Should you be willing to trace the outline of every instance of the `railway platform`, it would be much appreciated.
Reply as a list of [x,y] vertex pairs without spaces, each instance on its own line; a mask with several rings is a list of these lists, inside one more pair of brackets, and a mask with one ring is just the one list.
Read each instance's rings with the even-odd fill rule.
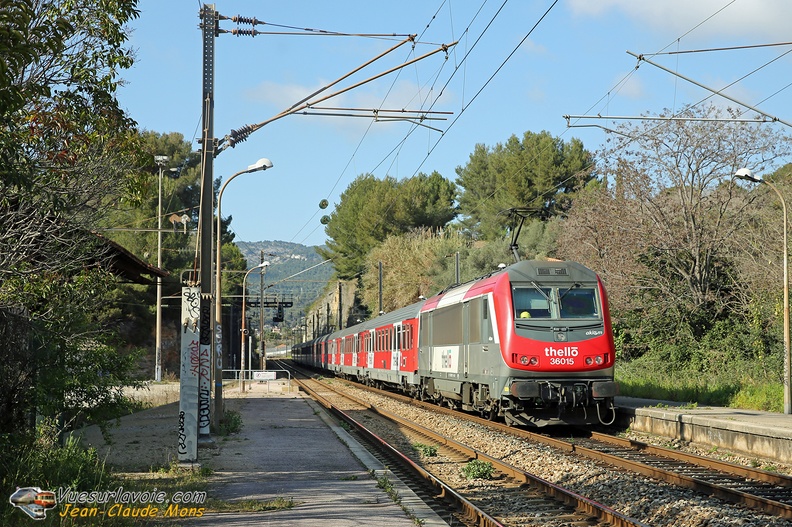
[[675,402],[647,399],[628,398],[619,396],[615,399],[621,426],[629,426],[633,431],[645,432],[742,454],[792,465],[792,416],[779,413],[706,406],[693,406]]
[[[203,517],[191,519],[183,525],[201,527],[206,526],[241,527],[265,525],[276,525],[280,527],[313,527],[318,526],[349,527],[364,526],[409,527],[418,524],[430,527],[439,527],[448,525],[350,436],[344,429],[331,420],[322,407],[295,389],[279,391],[263,383],[254,383],[244,395],[233,389],[226,389],[227,407],[240,411],[244,425],[240,434],[227,441],[219,441],[219,452],[213,453],[209,464],[213,471],[209,481],[208,496],[233,503],[254,500],[262,502],[292,501],[293,507],[263,512],[207,512]],[[386,478],[398,493],[399,503],[394,502],[378,485],[379,478]]]

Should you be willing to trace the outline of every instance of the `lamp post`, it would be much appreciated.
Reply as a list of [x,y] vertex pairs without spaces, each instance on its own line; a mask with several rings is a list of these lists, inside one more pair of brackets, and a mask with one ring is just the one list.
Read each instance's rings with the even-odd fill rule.
[[222,311],[221,266],[221,202],[224,190],[228,184],[239,175],[269,169],[274,165],[268,158],[261,158],[254,164],[245,169],[234,174],[224,182],[218,195],[217,206],[216,231],[215,294],[215,337],[217,349],[217,355],[213,363],[213,375],[215,383],[215,407],[212,416],[212,422],[215,428],[218,429],[222,412]]
[[785,201],[779,190],[773,184],[759,176],[755,176],[749,168],[741,168],[736,171],[735,176],[739,179],[756,183],[763,183],[769,186],[778,196],[782,204],[783,220],[783,286],[784,330],[784,376],[783,380],[784,400],[784,414],[792,414],[792,387],[790,383],[790,365],[791,361],[790,352],[790,319],[789,296],[788,263],[787,211]]
[[241,339],[241,345],[240,390],[244,392],[246,369],[245,355],[246,351],[247,330],[246,326],[246,279],[253,270],[265,268],[271,264],[267,261],[265,261],[247,271],[244,276],[243,280],[242,303]]
[[[155,382],[161,382],[162,378],[161,366],[162,332],[162,277],[158,274],[157,278],[156,297],[156,315],[155,344]],[[157,232],[157,268],[162,269],[162,195],[163,167],[169,159],[169,156],[163,155],[155,155],[154,159],[159,169],[158,196],[158,210],[157,215],[158,219]]]
[[[260,294],[259,317],[259,337],[258,341],[261,369],[266,371],[266,364],[264,332],[264,293],[265,289],[264,285],[264,281],[266,270],[260,274]],[[273,257],[277,256],[273,253],[265,253],[262,249],[261,254],[261,261],[263,264],[265,255]]]

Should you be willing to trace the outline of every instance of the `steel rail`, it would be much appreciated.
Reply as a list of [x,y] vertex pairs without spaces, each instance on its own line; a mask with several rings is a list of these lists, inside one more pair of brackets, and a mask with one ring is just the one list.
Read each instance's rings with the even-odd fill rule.
[[[396,399],[402,402],[431,411],[451,415],[529,440],[539,442],[569,453],[576,454],[679,486],[772,515],[792,520],[792,505],[715,484],[696,478],[579,445],[572,442],[555,438],[492,421],[451,409],[442,407],[406,396],[352,382],[351,386]],[[779,476],[778,480],[785,483],[775,483],[771,473],[744,467],[733,473],[747,478],[770,482],[782,486],[786,486],[792,483],[792,478]],[[713,461],[708,458],[704,458],[690,454],[687,462],[703,466]],[[653,451],[661,456],[670,457],[674,451],[653,446]],[[721,462],[719,471],[728,472],[728,464]],[[683,453],[676,452],[680,457]]]
[[[437,443],[457,451],[472,459],[476,459],[491,463],[497,470],[516,481],[533,486],[558,501],[575,507],[578,511],[598,518],[616,527],[647,527],[644,523],[629,517],[607,506],[529,473],[491,456],[446,437],[406,419],[377,408],[369,403],[346,393],[342,393],[323,383],[324,388],[331,390],[381,416],[417,433],[430,438]],[[358,430],[365,428],[341,410],[335,409],[334,413],[345,420],[349,419],[351,424]],[[460,496],[465,503],[465,512],[470,507],[477,507]],[[321,404],[329,408],[334,406],[323,397]],[[424,473],[423,469],[405,457],[411,464]],[[321,396],[314,391],[304,387],[313,396]],[[447,486],[429,474],[429,476],[447,488]],[[451,415],[459,416],[458,412]],[[377,441],[384,441],[378,437]],[[458,494],[451,490],[455,496]],[[366,431],[367,436],[371,432]]]
[[792,477],[781,474],[756,469],[721,460],[696,455],[661,447],[630,439],[618,437],[598,432],[591,432],[591,438],[595,440],[626,448],[630,448],[650,454],[702,466],[713,470],[746,478],[764,482],[783,487],[792,487]]
[[[393,447],[389,443],[372,432],[348,414],[334,405],[326,398],[310,387],[302,380],[295,377],[295,382],[320,404],[337,417],[355,428],[357,432],[389,453],[436,489],[438,493],[437,497],[453,504],[461,514],[471,522],[481,527],[504,527],[502,524],[462,496],[453,489],[424,469]],[[336,393],[332,388],[322,382],[322,386]]]

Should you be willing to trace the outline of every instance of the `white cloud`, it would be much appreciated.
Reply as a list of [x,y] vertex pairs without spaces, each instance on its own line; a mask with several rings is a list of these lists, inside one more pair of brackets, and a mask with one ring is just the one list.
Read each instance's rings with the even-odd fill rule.
[[635,100],[643,99],[646,95],[646,89],[639,75],[632,74],[634,70],[618,75],[613,81],[614,90],[613,94]]
[[567,6],[576,17],[604,17],[617,12],[645,27],[672,38],[678,38],[693,30],[688,37],[699,38],[718,36],[755,40],[760,43],[779,41],[787,41],[789,37],[789,21],[792,17],[792,2],[786,0],[676,0],[638,1],[634,0],[568,0]]
[[[319,85],[311,86],[306,86],[298,84],[279,83],[272,81],[264,81],[246,92],[246,96],[250,101],[271,104],[276,107],[279,111],[285,110],[314,92],[323,88],[327,84],[320,81]],[[338,89],[337,87],[326,90],[323,95],[327,95]],[[343,99],[344,95],[342,94],[335,100],[337,105],[339,100]],[[317,95],[314,99],[320,97],[321,95]]]

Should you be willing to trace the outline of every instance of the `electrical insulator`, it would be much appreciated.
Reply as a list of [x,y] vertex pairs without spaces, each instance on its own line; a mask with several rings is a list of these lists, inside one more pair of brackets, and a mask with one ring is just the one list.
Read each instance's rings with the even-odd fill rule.
[[253,127],[249,125],[245,125],[239,129],[235,130],[232,129],[229,133],[229,137],[228,141],[230,146],[234,147],[236,143],[244,142],[253,131]]
[[258,21],[254,16],[253,18],[247,17],[243,17],[238,15],[231,18],[232,21],[239,24],[250,24],[252,25],[263,24],[266,22]]
[[251,36],[255,37],[257,35],[263,33],[254,29],[250,30],[248,29],[244,29],[236,28],[231,30],[231,34],[238,36]]

